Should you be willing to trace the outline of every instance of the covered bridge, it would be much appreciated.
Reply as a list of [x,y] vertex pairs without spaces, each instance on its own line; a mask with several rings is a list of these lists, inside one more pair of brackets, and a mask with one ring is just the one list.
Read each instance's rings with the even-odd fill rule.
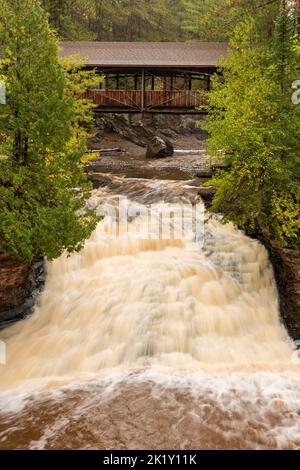
[[73,42],[63,42],[61,55],[78,54],[84,61],[87,68],[94,68],[105,75],[105,82],[101,84],[99,89],[87,90],[87,96],[93,100],[98,110],[110,112],[140,112],[163,113],[194,113],[196,107],[202,104],[199,90],[209,90],[211,76],[216,70],[217,63],[226,53],[229,44],[223,43],[173,43],[163,42],[159,43],[127,42],[108,42],[77,41]]

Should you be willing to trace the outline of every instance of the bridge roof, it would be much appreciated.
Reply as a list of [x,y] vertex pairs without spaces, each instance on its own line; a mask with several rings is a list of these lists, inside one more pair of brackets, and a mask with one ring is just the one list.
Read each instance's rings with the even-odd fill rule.
[[197,43],[163,42],[106,42],[84,41],[67,41],[61,43],[61,55],[77,54],[83,59],[88,66],[127,68],[131,67],[138,68],[149,68],[153,67],[166,68],[208,68],[216,66],[220,58],[225,55],[228,48],[228,43],[207,42]]

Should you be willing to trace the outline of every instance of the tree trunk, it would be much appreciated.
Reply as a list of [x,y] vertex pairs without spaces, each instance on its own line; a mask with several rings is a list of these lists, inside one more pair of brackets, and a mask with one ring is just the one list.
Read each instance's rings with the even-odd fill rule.
[[102,24],[103,18],[103,0],[97,0],[95,1],[96,19],[96,28],[97,39],[98,41],[102,41],[103,39],[103,22]]
[[20,164],[24,164],[28,163],[28,137],[24,136],[22,136],[21,132],[18,130],[15,135],[13,147],[13,157],[16,162]]

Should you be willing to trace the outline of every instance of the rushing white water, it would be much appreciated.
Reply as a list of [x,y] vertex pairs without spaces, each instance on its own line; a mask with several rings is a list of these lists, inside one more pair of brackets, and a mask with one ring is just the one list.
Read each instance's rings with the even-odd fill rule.
[[[0,377],[4,404],[5,390],[27,385],[32,390],[34,382],[54,385],[55,381],[71,384],[88,378],[93,380],[117,374],[144,373],[151,370],[152,378],[164,374],[167,382],[179,375],[181,382],[188,381],[185,377],[198,375],[193,392],[199,389],[199,381],[211,390],[206,397],[203,385],[199,396],[218,406],[227,408],[220,393],[218,399],[212,391],[222,383],[222,387],[232,391],[233,383],[242,390],[241,395],[249,392],[264,404],[268,400],[262,390],[277,383],[272,399],[279,400],[274,409],[292,406],[296,418],[291,420],[291,426],[296,428],[300,408],[299,395],[295,383],[299,386],[299,367],[292,362],[292,343],[280,321],[276,288],[272,271],[265,248],[258,242],[250,239],[230,225],[224,225],[213,219],[206,224],[204,247],[191,238],[161,240],[139,239],[137,234],[147,222],[142,215],[131,218],[128,238],[112,239],[104,219],[80,253],[68,257],[64,255],[48,265],[47,285],[33,316],[1,332],[1,339],[5,341],[7,350],[7,364],[0,366]],[[94,196],[94,204],[105,196],[113,206],[115,197],[99,190]],[[157,201],[151,210],[154,215],[159,212],[162,202]],[[240,395],[234,391],[235,409]],[[253,383],[265,384],[259,392],[259,386],[253,387]],[[288,404],[281,401],[290,397],[293,401]],[[250,409],[257,409],[252,400]],[[64,420],[60,432],[66,424]]]

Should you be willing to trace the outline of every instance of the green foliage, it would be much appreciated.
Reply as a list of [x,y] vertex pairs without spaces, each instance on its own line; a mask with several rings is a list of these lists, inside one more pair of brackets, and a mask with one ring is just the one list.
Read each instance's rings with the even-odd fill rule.
[[[281,0],[274,0],[270,2],[270,0],[203,0],[199,1],[189,0],[185,0],[185,4],[186,12],[183,24],[183,30],[190,35],[191,40],[227,41],[236,26],[247,17],[256,15],[257,25],[264,34],[268,34],[272,28],[274,19],[279,9]],[[268,15],[264,14],[267,9]]]
[[[186,11],[185,0],[84,0],[42,0],[42,5],[49,14],[51,23],[62,38],[70,40],[80,40],[121,41],[177,41],[189,39],[190,33],[183,30],[182,26]],[[199,1],[193,0],[195,4]]]
[[277,18],[275,28],[271,37],[262,36],[254,18],[249,18],[237,27],[231,43],[232,47],[227,60],[221,66],[224,79],[216,77],[213,83],[213,92],[209,95],[210,113],[206,127],[210,134],[208,151],[215,159],[221,150],[226,155],[225,159],[231,166],[229,172],[221,172],[209,183],[217,185],[217,192],[213,202],[213,210],[224,212],[226,220],[231,220],[241,227],[246,226],[251,230],[260,229],[270,239],[284,246],[300,244],[300,219],[299,215],[300,189],[299,183],[300,145],[299,133],[300,123],[300,106],[295,106],[291,100],[292,92],[291,88],[292,82],[298,78],[299,53],[293,38],[291,17],[283,10]]
[[[30,0],[8,0],[1,2],[0,21],[0,36],[5,59],[1,61],[0,72],[6,82],[7,94],[7,105],[0,108],[1,131],[5,133],[7,138],[7,143],[18,160],[26,160],[32,156],[45,150],[54,151],[62,150],[65,142],[72,135],[71,122],[73,111],[73,105],[70,99],[64,95],[65,80],[63,71],[57,60],[57,43],[54,34],[47,25],[45,16],[36,1]],[[38,24],[42,18],[42,24]]]
[[7,157],[0,159],[0,253],[6,253],[17,258],[30,260],[35,256],[44,255],[51,259],[59,256],[65,249],[69,252],[79,250],[96,225],[98,219],[94,214],[83,210],[90,193],[90,186],[80,161],[86,149],[86,138],[91,130],[87,127],[91,122],[90,103],[76,99],[86,87],[99,81],[92,72],[83,72],[78,64],[69,60],[62,65],[58,59],[58,47],[55,35],[49,28],[47,18],[37,0],[1,0],[0,25],[0,38],[4,57],[0,65],[0,73],[6,82],[7,90],[7,104],[0,107],[0,154]]
[[97,75],[96,70],[84,70],[84,60],[80,59],[75,55],[73,56],[65,56],[60,59],[60,65],[63,67],[65,79],[65,96],[71,98],[73,104],[74,114],[72,121],[72,138],[70,142],[74,142],[76,146],[80,140],[85,147],[87,138],[94,134],[94,119],[92,110],[94,106],[93,102],[81,96],[86,92],[87,89],[97,88],[104,79],[104,77]]
[[230,9],[228,0],[203,0],[199,2],[196,2],[192,0],[185,0],[186,13],[183,25],[184,30],[191,35],[192,39],[196,40],[200,38],[205,38],[206,40],[219,41],[224,41],[228,38],[228,34],[232,29],[232,22],[236,20],[236,10]]
[[50,24],[52,25],[61,37],[70,40],[89,40],[93,39],[93,33],[89,30],[91,21],[94,14],[94,9],[96,0],[85,0],[84,2],[81,0],[41,0],[42,7],[48,12]]
[[[234,27],[249,14],[256,14],[260,29],[268,34],[272,28],[274,18],[282,0],[150,0],[42,0],[42,5],[49,14],[50,21],[61,37],[70,40],[130,41],[227,41]],[[268,17],[263,13],[268,8]]]
[[[33,256],[45,255],[50,259],[58,257],[65,249],[70,252],[81,248],[85,239],[89,236],[95,225],[96,220],[94,214],[90,213],[83,215],[77,212],[84,206],[86,198],[90,194],[85,178],[78,176],[80,171],[78,159],[79,155],[60,155],[50,160],[46,166],[39,162],[26,167],[16,166],[11,158],[4,162],[0,161],[0,252],[7,253],[16,258],[31,260]],[[76,183],[80,185],[80,191],[74,187]]]

